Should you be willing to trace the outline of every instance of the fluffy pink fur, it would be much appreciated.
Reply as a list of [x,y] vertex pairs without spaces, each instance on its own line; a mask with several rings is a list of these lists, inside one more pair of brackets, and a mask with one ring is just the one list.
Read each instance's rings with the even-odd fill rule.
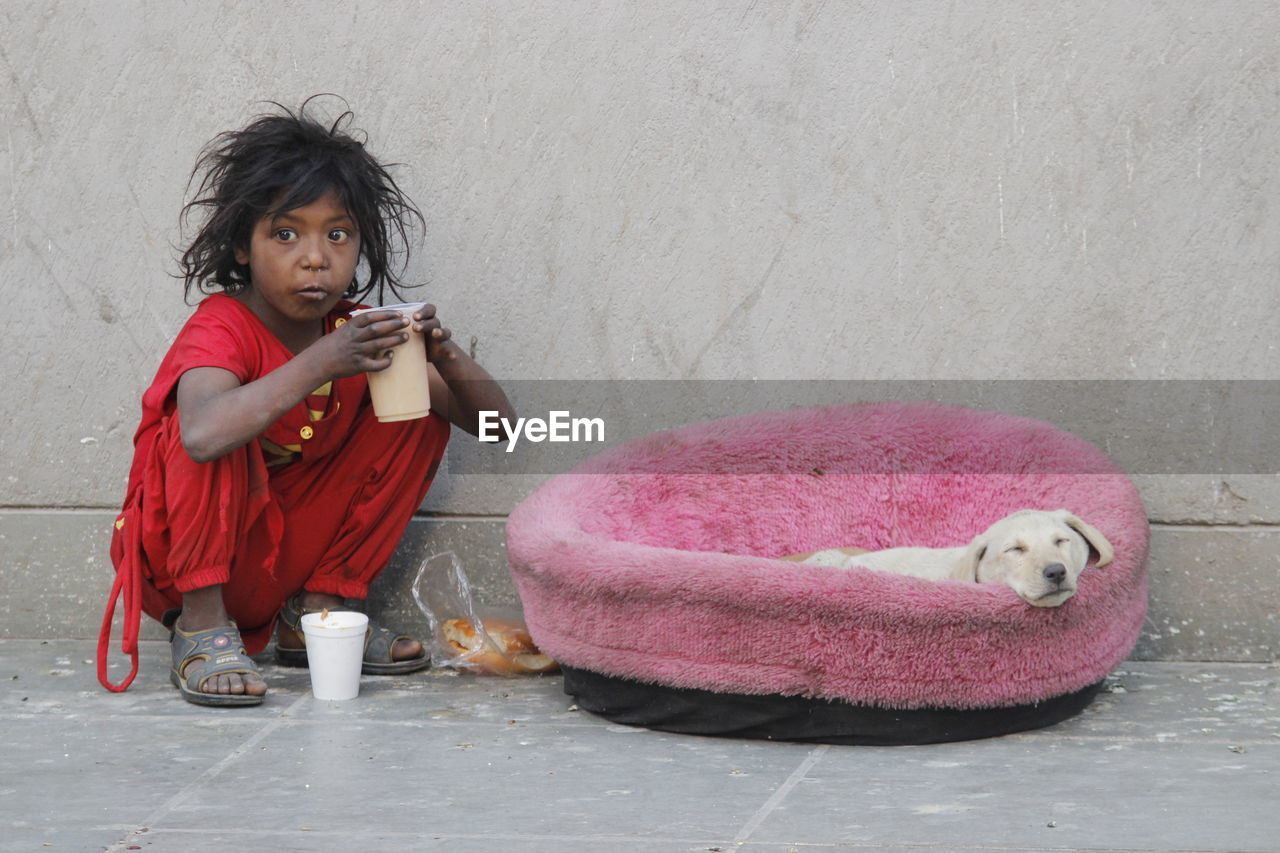
[[[889,403],[822,407],[763,413],[708,422],[649,436],[612,449],[543,484],[512,512],[506,532],[510,565],[533,637],[544,651],[567,665],[647,682],[736,693],[805,695],[896,708],[974,708],[1029,703],[1079,689],[1101,679],[1132,650],[1145,614],[1148,529],[1144,508],[1132,482],[1097,448],[1047,423],[998,413],[932,404]],[[934,582],[860,569],[844,571],[774,559],[782,555],[843,544],[869,548],[961,545],[1008,512],[1024,509],[1069,509],[1105,533],[1117,552],[1110,565],[1085,569],[1076,595],[1059,608],[1032,608],[1004,584]]]

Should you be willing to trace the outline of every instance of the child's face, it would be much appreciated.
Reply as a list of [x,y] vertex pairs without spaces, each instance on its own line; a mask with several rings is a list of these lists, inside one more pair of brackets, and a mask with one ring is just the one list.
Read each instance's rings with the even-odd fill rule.
[[251,285],[242,299],[278,336],[287,330],[311,328],[334,307],[352,281],[359,258],[360,239],[356,223],[334,193],[330,192],[305,206],[263,217],[255,224],[248,248],[235,250],[236,260],[250,268]]

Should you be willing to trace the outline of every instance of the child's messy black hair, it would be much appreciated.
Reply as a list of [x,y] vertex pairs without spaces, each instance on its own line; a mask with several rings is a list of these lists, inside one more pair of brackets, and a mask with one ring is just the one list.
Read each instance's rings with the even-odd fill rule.
[[185,291],[189,299],[193,285],[202,293],[238,293],[251,284],[248,266],[236,262],[235,249],[247,249],[255,223],[263,216],[303,207],[333,190],[357,224],[360,234],[360,249],[370,277],[363,286],[354,278],[344,296],[358,300],[376,291],[376,304],[385,304],[385,286],[402,302],[397,286],[404,286],[392,264],[394,254],[408,255],[408,231],[415,221],[425,227],[423,217],[382,166],[347,129],[354,114],[348,109],[327,126],[307,114],[308,105],[319,95],[308,98],[297,112],[271,101],[282,113],[260,115],[242,129],[221,133],[204,148],[191,174],[188,189],[203,172],[195,198],[183,207],[181,220],[185,225],[194,209],[205,210],[209,214],[180,260]]

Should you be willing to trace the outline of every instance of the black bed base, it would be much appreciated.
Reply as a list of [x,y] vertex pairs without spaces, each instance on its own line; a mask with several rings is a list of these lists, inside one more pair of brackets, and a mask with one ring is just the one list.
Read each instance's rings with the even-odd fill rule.
[[563,665],[564,689],[582,709],[617,723],[686,734],[849,745],[913,745],[979,739],[1041,728],[1056,724],[1081,712],[1099,691],[1104,681],[1032,704],[983,709],[930,708],[903,710],[796,696],[734,694],[643,683]]

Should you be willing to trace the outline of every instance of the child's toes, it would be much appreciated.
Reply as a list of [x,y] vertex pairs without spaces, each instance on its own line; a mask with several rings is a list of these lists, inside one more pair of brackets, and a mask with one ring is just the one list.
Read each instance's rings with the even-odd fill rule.
[[413,659],[422,656],[424,650],[422,644],[419,640],[411,638],[402,638],[397,640],[392,647],[392,659],[397,661]]
[[231,673],[223,676],[227,682],[229,694],[262,695],[266,693],[266,683],[259,677],[254,675],[235,673]]
[[207,678],[200,682],[199,687],[200,692],[214,694],[219,694],[226,695],[230,693],[229,676],[223,675],[215,675]]
[[224,695],[265,695],[267,687],[265,681],[259,678],[247,677],[237,673],[227,673],[218,675],[207,680],[202,687],[202,692]]

